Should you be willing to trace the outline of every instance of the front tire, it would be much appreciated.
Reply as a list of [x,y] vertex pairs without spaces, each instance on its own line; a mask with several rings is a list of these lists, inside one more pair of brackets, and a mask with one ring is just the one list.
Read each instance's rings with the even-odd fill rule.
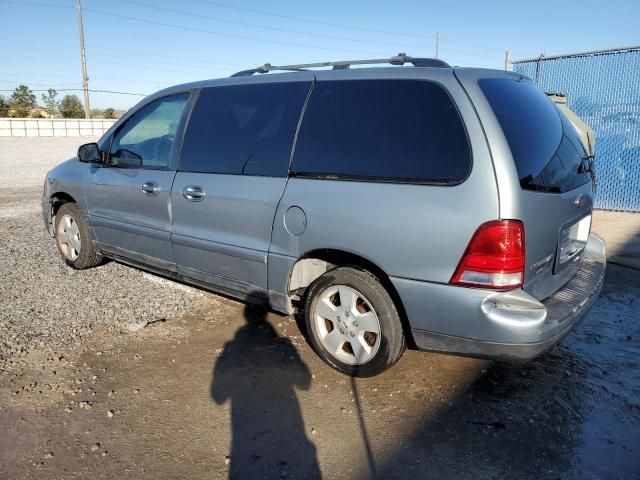
[[405,349],[405,340],[399,315],[394,302],[385,288],[375,276],[369,272],[350,267],[339,267],[327,272],[314,281],[307,291],[305,303],[305,319],[306,327],[312,347],[323,360],[335,369],[350,376],[367,377],[375,375],[391,367],[402,355]]
[[58,209],[55,219],[55,233],[56,243],[60,254],[65,263],[75,269],[81,270],[96,266],[101,263],[102,257],[94,248],[90,232],[88,227],[84,221],[81,212],[75,203],[65,203]]

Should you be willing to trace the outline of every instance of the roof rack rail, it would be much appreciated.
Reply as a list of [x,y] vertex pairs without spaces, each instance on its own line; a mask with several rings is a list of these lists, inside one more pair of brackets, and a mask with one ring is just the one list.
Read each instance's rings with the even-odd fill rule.
[[450,68],[449,64],[443,60],[432,58],[416,58],[408,56],[404,53],[400,53],[390,58],[380,59],[354,60],[325,62],[315,63],[280,66],[275,66],[267,63],[254,69],[243,70],[230,76],[235,77],[251,76],[256,73],[262,74],[274,71],[305,71],[310,68],[327,67],[333,67],[333,70],[347,69],[354,65],[384,64],[399,65],[403,65],[409,63],[416,67],[425,67]]

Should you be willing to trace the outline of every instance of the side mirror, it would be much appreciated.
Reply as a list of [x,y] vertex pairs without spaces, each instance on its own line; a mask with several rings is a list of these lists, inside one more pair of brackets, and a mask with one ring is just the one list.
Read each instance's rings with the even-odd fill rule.
[[78,148],[77,155],[79,161],[87,163],[102,163],[102,157],[97,143],[90,143],[82,145]]

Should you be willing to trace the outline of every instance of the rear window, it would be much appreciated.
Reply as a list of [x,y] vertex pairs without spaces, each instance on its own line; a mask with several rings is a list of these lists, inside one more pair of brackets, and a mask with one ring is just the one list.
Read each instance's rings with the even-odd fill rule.
[[560,193],[571,190],[588,182],[590,177],[584,166],[586,153],[574,128],[543,91],[529,81],[521,81],[513,79],[495,78],[479,80],[479,85],[490,104],[498,120],[507,140],[515,162],[521,186],[526,189]]
[[213,87],[204,89],[200,94],[189,121],[181,152],[179,170],[191,172],[283,177],[287,176],[293,140],[303,105],[310,87],[311,82],[292,82],[288,83],[272,83]]
[[299,133],[291,170],[294,175],[326,178],[383,181],[402,181],[420,183],[458,183],[466,178],[471,168],[471,156],[468,138],[460,116],[448,93],[438,84],[427,81],[401,80],[350,80],[318,82],[311,95]]

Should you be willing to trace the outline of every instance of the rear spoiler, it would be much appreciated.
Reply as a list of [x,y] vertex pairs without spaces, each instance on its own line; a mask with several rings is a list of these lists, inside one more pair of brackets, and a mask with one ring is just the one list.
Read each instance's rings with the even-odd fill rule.
[[546,92],[547,96],[556,104],[557,108],[562,111],[577,131],[584,146],[590,157],[593,157],[595,153],[595,132],[581,119],[567,106],[567,95],[565,94],[554,92]]

